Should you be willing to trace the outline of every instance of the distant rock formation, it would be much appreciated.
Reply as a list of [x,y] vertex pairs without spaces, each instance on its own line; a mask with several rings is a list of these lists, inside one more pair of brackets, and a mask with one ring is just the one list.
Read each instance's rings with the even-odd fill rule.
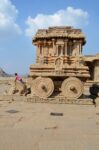
[[10,75],[5,72],[1,67],[0,69],[0,77],[9,77]]

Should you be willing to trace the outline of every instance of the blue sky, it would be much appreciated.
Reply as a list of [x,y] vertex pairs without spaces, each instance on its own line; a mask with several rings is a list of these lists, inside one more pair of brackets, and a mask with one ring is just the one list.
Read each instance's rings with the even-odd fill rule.
[[89,0],[35,0],[0,0],[0,67],[4,69],[7,73],[9,73],[14,74],[12,73],[17,72],[20,74],[24,74],[29,73],[29,68],[30,64],[35,63],[35,47],[32,46],[32,36],[34,35],[38,28],[46,28],[50,26],[63,25],[63,26],[68,25],[74,26],[76,28],[81,28],[83,31],[86,37],[87,42],[83,49],[83,53],[88,55],[90,54],[94,54],[99,53],[99,37],[98,39],[99,31],[99,4],[98,0],[91,1]]

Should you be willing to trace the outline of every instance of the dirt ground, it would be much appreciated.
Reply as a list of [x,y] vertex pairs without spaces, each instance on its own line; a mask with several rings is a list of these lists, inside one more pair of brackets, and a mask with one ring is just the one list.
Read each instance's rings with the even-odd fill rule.
[[[26,102],[19,100],[21,101],[15,101],[11,102],[7,101],[0,101],[0,150],[99,150],[99,106],[97,107],[92,106],[94,105],[76,105],[62,104],[30,103]],[[63,116],[57,116],[51,115],[51,112],[63,113]]]

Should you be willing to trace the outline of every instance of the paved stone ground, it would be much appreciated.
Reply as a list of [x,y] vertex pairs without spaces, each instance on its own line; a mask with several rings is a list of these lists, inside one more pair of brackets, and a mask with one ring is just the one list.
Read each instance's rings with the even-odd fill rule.
[[[79,105],[57,104],[49,104],[41,103],[43,104],[37,103],[29,103],[21,101],[16,101],[12,102],[6,101],[0,101],[0,150],[99,150],[99,106],[97,107],[92,106],[94,105]],[[53,116],[49,114],[53,112],[63,113],[63,116]]]

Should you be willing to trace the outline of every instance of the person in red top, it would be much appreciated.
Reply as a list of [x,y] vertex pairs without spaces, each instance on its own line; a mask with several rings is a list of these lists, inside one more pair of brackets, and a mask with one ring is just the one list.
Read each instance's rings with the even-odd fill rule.
[[26,97],[28,93],[29,95],[31,93],[31,89],[29,88],[27,88],[27,87],[24,81],[23,81],[21,76],[19,76],[16,72],[15,75],[15,85],[17,80],[18,81],[21,83],[22,83],[23,87],[22,91],[20,93],[21,96],[23,92],[24,93]]
[[19,76],[16,72],[15,74],[15,83],[17,81],[21,81],[19,82],[24,83],[21,77],[22,76]]

